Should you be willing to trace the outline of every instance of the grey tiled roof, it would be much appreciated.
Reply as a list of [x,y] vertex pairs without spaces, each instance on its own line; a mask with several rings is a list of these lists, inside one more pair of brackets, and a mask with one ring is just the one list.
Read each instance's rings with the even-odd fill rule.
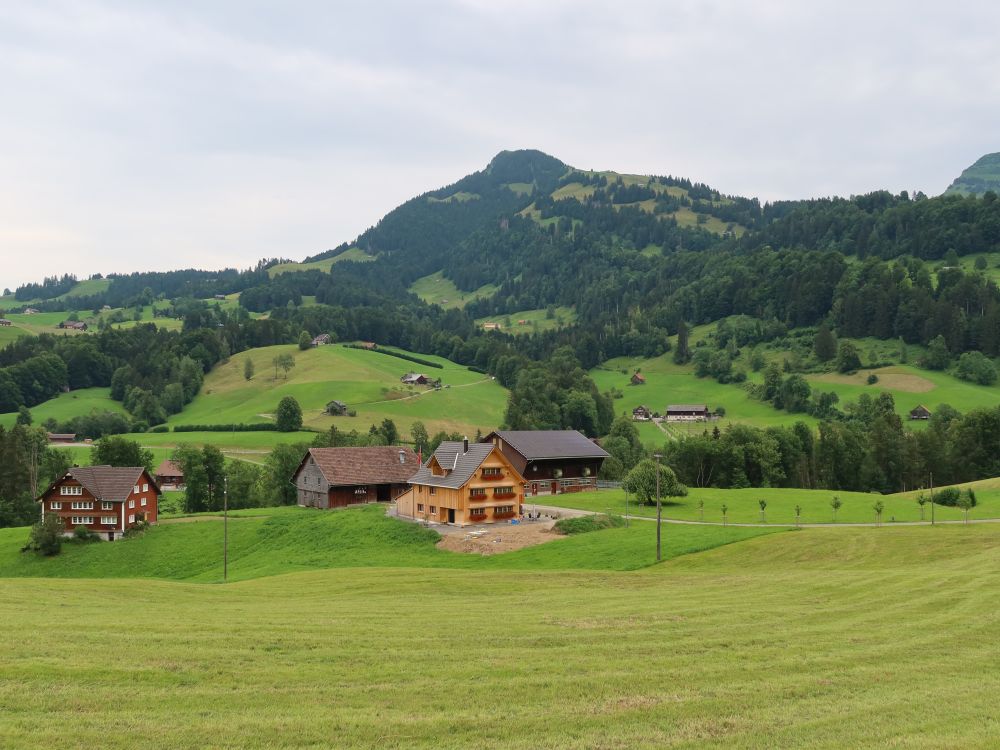
[[707,411],[707,405],[703,404],[672,404],[667,406],[667,411]]
[[428,467],[430,459],[409,479],[410,483],[457,489],[466,484],[472,477],[494,448],[491,443],[470,443],[467,452],[463,452],[464,444],[458,441],[444,441],[432,455],[447,472],[446,476],[434,475]]
[[610,455],[591,440],[576,430],[537,430],[533,431],[499,431],[493,432],[528,460],[562,458],[605,458]]
[[417,455],[409,447],[387,446],[311,448],[309,452],[327,481],[333,486],[349,486],[375,484],[405,483],[418,465]]

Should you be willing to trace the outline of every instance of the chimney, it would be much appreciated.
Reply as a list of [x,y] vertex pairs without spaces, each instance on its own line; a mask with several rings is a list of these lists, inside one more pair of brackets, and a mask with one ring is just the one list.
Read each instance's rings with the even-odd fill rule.
[[398,453],[399,456],[399,460],[400,464],[405,464],[405,451],[401,449]]
[[469,449],[469,441],[467,436],[465,436],[463,442],[463,454],[467,453]]

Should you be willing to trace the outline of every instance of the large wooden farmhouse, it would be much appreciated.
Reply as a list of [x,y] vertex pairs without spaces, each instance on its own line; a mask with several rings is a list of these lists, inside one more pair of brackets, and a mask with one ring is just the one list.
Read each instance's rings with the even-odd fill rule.
[[708,407],[704,404],[672,404],[667,407],[665,417],[667,421],[707,421],[710,417]]
[[535,431],[495,431],[484,439],[498,448],[524,478],[531,494],[571,492],[586,489],[596,489],[596,478],[604,460],[610,455],[594,442],[576,430],[539,430]]
[[464,441],[445,441],[410,480],[413,490],[397,500],[397,512],[399,516],[457,525],[503,522],[520,517],[524,496],[524,478],[499,448],[491,443],[471,443]]
[[78,527],[82,526],[110,541],[118,539],[129,529],[143,522],[157,523],[160,489],[144,467],[132,467],[91,466],[70,468],[37,499],[41,503],[42,515],[56,514],[63,520],[66,534],[70,534]]
[[408,490],[407,480],[418,470],[419,460],[411,449],[392,446],[312,448],[303,458],[292,479],[297,489],[297,501],[300,506],[323,508],[336,508],[353,504],[373,502],[389,502]]

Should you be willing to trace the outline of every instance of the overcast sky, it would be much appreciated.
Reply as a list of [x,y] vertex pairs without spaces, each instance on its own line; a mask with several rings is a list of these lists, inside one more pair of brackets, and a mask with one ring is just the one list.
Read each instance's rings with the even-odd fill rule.
[[304,257],[352,239],[401,201],[482,168],[499,149],[539,148],[577,167],[687,176],[727,192],[771,199],[859,193],[881,188],[940,193],[958,173],[984,153],[1000,150],[1000,4],[981,2],[771,2],[524,0],[335,3],[318,1],[0,1],[0,286],[11,286],[52,274],[251,266],[259,257]]

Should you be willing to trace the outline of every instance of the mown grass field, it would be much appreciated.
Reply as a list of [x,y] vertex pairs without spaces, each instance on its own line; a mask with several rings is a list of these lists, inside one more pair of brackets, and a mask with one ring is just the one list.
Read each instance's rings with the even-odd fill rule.
[[[800,524],[859,523],[876,523],[874,505],[878,500],[884,504],[881,522],[887,525],[894,523],[928,521],[931,517],[930,503],[924,504],[923,517],[917,499],[919,491],[886,495],[868,493],[788,488],[764,488],[724,489],[691,487],[686,497],[663,498],[663,518],[723,524],[722,505],[728,506],[726,522],[754,524],[762,522],[759,501],[765,500],[767,505],[763,522],[770,524],[791,525],[796,523],[796,506],[801,507]],[[609,489],[592,492],[537,497],[538,504],[624,515],[627,508],[624,490]],[[1000,518],[1000,484],[995,479],[968,485],[976,488],[977,506],[970,511],[969,520]],[[965,519],[960,508],[935,505],[934,513],[936,521],[956,521]],[[628,511],[631,515],[656,517],[655,506],[638,505],[633,495],[629,500]],[[843,503],[835,515],[830,502],[835,495]]]
[[[102,412],[106,411],[125,414],[122,404],[110,398],[110,388],[95,387],[63,393],[31,409],[33,424],[39,425],[51,418],[63,422],[78,416],[86,415],[95,410]],[[0,414],[0,425],[11,427],[16,421],[17,413]]]
[[[269,422],[281,398],[289,394],[298,400],[303,410],[305,424],[312,428],[326,430],[332,423],[344,430],[356,429],[366,432],[371,424],[390,417],[405,434],[414,420],[422,420],[429,430],[465,431],[474,436],[477,429],[487,432],[501,423],[508,393],[488,376],[473,372],[442,358],[416,355],[442,365],[441,370],[381,353],[332,345],[301,351],[295,346],[285,345],[251,350],[232,357],[229,362],[216,367],[206,378],[200,394],[181,413],[170,417],[169,425]],[[410,371],[424,372],[442,380],[447,387],[436,392],[423,386],[407,387],[400,384],[400,377]],[[358,414],[354,417],[329,417],[324,412],[325,405],[332,400],[343,401]],[[296,366],[285,375],[280,370],[276,379],[271,359],[283,352],[295,356]],[[244,379],[244,362],[248,357],[255,363],[255,375],[249,382]]]
[[576,312],[572,307],[564,306],[554,308],[554,317],[549,318],[547,309],[540,309],[520,311],[506,315],[487,317],[477,319],[476,324],[481,327],[488,323],[495,323],[499,325],[502,332],[516,335],[540,332],[557,329],[562,326],[571,325],[576,322]]
[[[1000,665],[991,653],[1000,632],[1000,530],[989,525],[882,529],[811,529],[751,538],[635,571],[552,569],[577,542],[615,549],[630,535],[649,548],[652,524],[551,542],[545,560],[463,557],[460,568],[436,567],[428,561],[448,559],[418,527],[383,538],[392,551],[366,549],[333,527],[369,517],[367,510],[311,516],[292,513],[229,524],[237,545],[253,539],[261,554],[234,557],[233,573],[242,578],[250,567],[304,571],[221,586],[150,579],[204,570],[221,546],[219,522],[163,525],[143,539],[72,549],[66,560],[45,561],[76,577],[113,571],[138,578],[0,578],[5,620],[0,633],[0,735],[10,750],[65,744],[107,748],[248,747],[483,748],[992,747],[998,730],[993,697],[1000,685]],[[292,533],[299,517],[318,518],[319,537]],[[11,551],[2,552],[4,575],[36,575],[35,571],[12,570]],[[11,547],[10,530],[0,535],[0,550]],[[685,529],[669,529],[667,550]],[[339,566],[318,571],[334,555]],[[198,579],[217,580],[218,568]]]
[[268,274],[272,278],[284,273],[317,270],[324,272],[328,272],[334,264],[345,261],[366,262],[376,259],[357,247],[351,247],[344,252],[334,257],[308,263],[288,263],[278,264],[268,269]]
[[472,292],[465,292],[458,289],[450,279],[444,277],[441,271],[419,278],[409,287],[409,291],[428,304],[435,304],[445,309],[462,308],[471,301],[491,296],[497,292],[499,287],[491,284],[487,284]]

